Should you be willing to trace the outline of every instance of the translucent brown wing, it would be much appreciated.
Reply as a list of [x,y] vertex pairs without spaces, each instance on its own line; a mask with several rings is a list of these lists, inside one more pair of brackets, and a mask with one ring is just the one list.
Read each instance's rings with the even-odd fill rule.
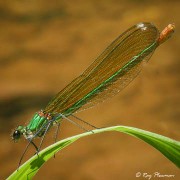
[[157,41],[159,37],[159,32],[155,26],[150,23],[141,23],[132,27],[126,31],[107,47],[103,53],[85,70],[83,74],[78,77],[74,80],[55,96],[45,109],[46,112],[55,113],[62,113],[66,116],[78,111],[91,107],[100,102],[115,95],[125,87],[137,76],[141,69],[142,63],[148,60],[156,48],[157,46]]

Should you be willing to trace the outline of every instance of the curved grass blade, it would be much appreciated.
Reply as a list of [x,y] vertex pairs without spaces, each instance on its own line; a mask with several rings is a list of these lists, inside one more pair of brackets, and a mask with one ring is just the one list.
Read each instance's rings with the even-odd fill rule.
[[104,132],[109,131],[117,131],[125,133],[140,139],[144,141],[158,150],[167,158],[171,161],[178,167],[180,168],[180,142],[161,135],[136,128],[132,127],[122,126],[115,126],[113,127],[103,128],[101,129],[93,130],[94,133],[90,132],[88,132],[74,136],[68,138],[60,141],[46,148],[39,153],[39,157],[36,155],[34,156],[21,166],[18,171],[16,170],[12,175],[8,177],[8,180],[25,179],[30,179],[35,175],[45,162],[49,160],[49,159],[55,155],[53,154],[59,151],[82,137],[84,137],[90,135]]

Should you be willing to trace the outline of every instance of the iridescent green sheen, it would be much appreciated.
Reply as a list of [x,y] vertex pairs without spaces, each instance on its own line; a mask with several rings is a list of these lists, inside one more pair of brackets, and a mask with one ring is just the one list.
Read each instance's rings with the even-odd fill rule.
[[35,113],[34,117],[33,117],[27,126],[26,129],[32,131],[32,132],[38,130],[43,124],[48,122],[47,118],[39,115],[38,113]]

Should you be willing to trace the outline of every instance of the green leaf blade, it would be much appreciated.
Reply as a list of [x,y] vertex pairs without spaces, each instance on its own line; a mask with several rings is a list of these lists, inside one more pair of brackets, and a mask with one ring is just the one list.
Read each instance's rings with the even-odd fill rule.
[[40,152],[39,152],[38,156],[36,155],[31,158],[20,167],[18,171],[16,170],[13,174],[8,177],[8,180],[14,179],[12,180],[21,179],[32,179],[45,162],[47,162],[50,158],[54,156],[54,154],[71,144],[77,140],[83,137],[94,134],[110,131],[116,131],[125,133],[140,139],[149,144],[158,150],[167,158],[171,161],[178,167],[180,168],[180,142],[166,137],[158,134],[147,131],[132,127],[124,126],[113,126],[115,127],[111,127],[93,130],[93,134],[91,131],[74,136],[71,137],[60,141],[50,146],[49,146]]
[[136,137],[142,140],[151,145],[158,150],[167,158],[171,161],[178,167],[180,168],[180,142],[171,139],[167,137],[150,132],[142,130],[138,131],[140,130],[136,128],[134,128],[130,130],[125,127],[125,128],[122,129],[117,131],[120,131]]

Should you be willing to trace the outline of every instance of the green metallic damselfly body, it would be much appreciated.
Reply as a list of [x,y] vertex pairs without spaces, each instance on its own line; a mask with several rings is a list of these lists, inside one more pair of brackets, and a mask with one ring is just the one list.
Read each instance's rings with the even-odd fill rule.
[[35,114],[27,126],[18,126],[16,130],[14,131],[13,136],[14,141],[17,141],[23,135],[29,142],[21,158],[20,163],[30,143],[33,144],[38,152],[43,141],[41,141],[39,148],[33,143],[33,139],[38,136],[39,137],[44,137],[46,133],[52,125],[60,123],[62,119],[66,119],[72,122],[68,117],[79,111],[86,109],[111,97],[115,95],[125,87],[138,75],[142,68],[144,62],[147,62],[157,47],[171,36],[174,31],[175,27],[173,24],[169,24],[160,34],[158,30],[153,24],[149,23],[140,23],[135,25],[126,31],[113,41],[97,59],[78,77],[75,79],[55,96],[44,109],[36,113]]

